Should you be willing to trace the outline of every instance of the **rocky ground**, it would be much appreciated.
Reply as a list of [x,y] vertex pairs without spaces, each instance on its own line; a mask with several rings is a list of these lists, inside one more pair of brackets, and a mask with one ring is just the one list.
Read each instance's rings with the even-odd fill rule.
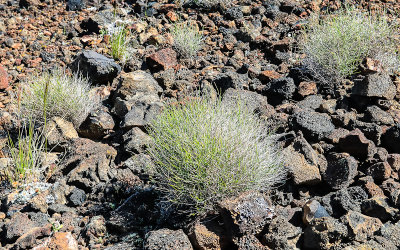
[[[0,189],[0,248],[11,249],[291,249],[400,249],[400,184],[399,180],[400,160],[400,78],[382,73],[367,61],[358,77],[333,88],[322,88],[302,73],[299,62],[303,55],[296,53],[296,37],[312,12],[340,7],[340,1],[332,0],[247,0],[233,1],[232,6],[209,9],[197,8],[180,8],[171,1],[161,0],[157,2],[123,1],[112,2],[89,0],[83,5],[81,1],[31,0],[0,0],[0,166],[4,163],[8,133],[15,131],[17,124],[9,110],[10,94],[28,74],[57,66],[67,66],[76,71],[78,62],[82,71],[88,75],[104,104],[93,112],[77,130],[61,119],[54,119],[49,123],[59,131],[49,138],[49,144],[57,145],[55,152],[68,152],[46,183],[36,183],[16,189],[4,182]],[[160,195],[149,182],[144,169],[152,161],[145,153],[149,138],[144,129],[149,119],[158,113],[166,100],[180,100],[196,90],[213,91],[213,85],[220,89],[224,97],[244,99],[270,125],[275,128],[284,155],[287,159],[288,179],[285,184],[265,196],[252,191],[221,203],[220,210],[205,218],[193,220],[160,203]],[[137,45],[130,60],[122,65],[108,57],[109,49],[100,31],[116,15],[131,22],[130,28]],[[196,23],[205,36],[204,45],[195,59],[180,58],[173,49],[169,28],[178,18]],[[385,8],[389,14],[398,13],[400,4],[395,1],[359,1],[358,7],[373,9]]]

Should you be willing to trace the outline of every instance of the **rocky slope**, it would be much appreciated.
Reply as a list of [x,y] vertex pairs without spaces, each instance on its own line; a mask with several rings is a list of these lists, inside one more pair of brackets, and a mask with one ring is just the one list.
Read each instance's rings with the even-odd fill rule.
[[[11,91],[30,73],[66,65],[74,71],[79,70],[89,77],[104,105],[93,111],[77,130],[63,119],[54,119],[48,123],[57,130],[49,138],[49,144],[57,145],[55,152],[68,152],[46,183],[35,183],[16,190],[4,182],[0,189],[0,246],[9,249],[290,249],[400,249],[400,224],[399,220],[400,192],[399,172],[400,168],[400,82],[397,76],[389,76],[366,63],[358,78],[330,89],[323,88],[303,74],[299,62],[303,55],[296,53],[296,37],[312,12],[340,7],[340,1],[302,0],[234,1],[231,6],[210,9],[196,8],[180,8],[171,1],[161,0],[157,2],[125,1],[110,2],[104,1],[0,0],[0,167],[4,164],[7,155],[6,144],[8,133],[14,133],[18,125],[9,107]],[[206,218],[194,220],[160,203],[160,195],[149,182],[145,167],[152,161],[145,151],[149,138],[144,129],[149,120],[159,112],[166,101],[181,100],[187,95],[200,90],[214,92],[217,87],[224,97],[243,99],[275,130],[286,161],[288,179],[285,184],[265,195],[249,192],[222,202],[218,211]],[[137,45],[132,52],[132,58],[124,65],[110,59],[106,40],[99,32],[116,16],[131,22],[129,27]],[[181,59],[173,49],[169,27],[179,18],[184,21],[191,20],[202,30],[205,38],[203,47],[195,59]],[[389,14],[399,10],[399,2],[387,1],[359,1],[359,7],[373,9],[386,8]]]

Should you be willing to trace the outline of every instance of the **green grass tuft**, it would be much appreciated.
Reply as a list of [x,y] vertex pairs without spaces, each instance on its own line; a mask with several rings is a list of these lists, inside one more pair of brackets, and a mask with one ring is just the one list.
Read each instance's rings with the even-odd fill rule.
[[388,19],[384,14],[377,16],[348,7],[347,8],[328,15],[319,17],[315,16],[311,19],[309,27],[304,30],[300,44],[300,50],[308,56],[303,63],[314,75],[317,79],[325,83],[329,84],[333,82],[338,82],[356,73],[360,64],[364,58],[369,57],[380,60],[384,68],[390,73],[399,67],[399,63],[395,41],[393,37],[397,32],[397,27],[389,23]]
[[174,40],[174,47],[179,54],[184,58],[192,58],[196,56],[198,52],[203,46],[203,37],[200,31],[193,25],[186,23],[177,23],[172,26],[171,30],[171,34]]
[[167,199],[174,204],[190,206],[195,214],[202,214],[215,208],[217,203],[225,198],[235,195],[247,190],[266,190],[284,179],[284,171],[279,157],[275,149],[268,130],[258,118],[241,104],[230,104],[220,101],[215,102],[205,99],[197,99],[190,101],[183,105],[170,105],[149,125],[149,133],[153,140],[148,150],[149,154],[154,158],[155,166],[150,170],[155,174],[155,178],[160,189],[165,192]]
[[78,74],[69,75],[64,69],[56,69],[50,72],[43,72],[29,77],[28,80],[22,83],[21,88],[15,101],[18,106],[22,118],[31,118],[35,123],[44,124],[46,120],[50,119],[55,116],[61,117],[71,122],[77,127],[81,124],[91,110],[99,104],[99,99],[90,92],[90,85],[89,81]]

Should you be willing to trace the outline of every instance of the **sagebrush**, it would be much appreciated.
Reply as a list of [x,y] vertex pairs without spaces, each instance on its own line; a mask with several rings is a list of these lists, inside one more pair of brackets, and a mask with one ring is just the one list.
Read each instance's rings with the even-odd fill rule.
[[174,40],[174,47],[181,56],[185,58],[191,58],[197,55],[198,51],[202,48],[203,44],[203,38],[202,34],[195,25],[185,22],[183,23],[178,23],[174,24],[171,28],[171,34]]
[[131,57],[132,49],[130,36],[130,32],[125,23],[115,22],[111,24],[106,29],[102,31],[103,35],[107,34],[109,37],[110,53],[113,59],[120,61],[121,63],[125,63]]
[[43,123],[50,118],[57,116],[61,117],[71,122],[78,127],[92,109],[99,105],[99,99],[94,94],[90,92],[91,88],[88,79],[83,77],[78,73],[72,74],[68,74],[65,69],[58,68],[53,70],[40,73],[33,75],[23,82],[14,99],[19,108],[19,112],[22,118],[28,117],[38,124]]
[[235,104],[219,101],[212,101],[204,98],[191,100],[184,104],[168,105],[162,113],[150,123],[148,130],[153,142],[149,147],[148,152],[153,157],[155,164],[152,170],[159,187],[166,195],[167,200],[175,204],[187,206],[196,214],[202,214],[215,208],[217,203],[225,198],[235,195],[247,190],[266,190],[283,180],[284,176],[281,161],[268,130],[256,115],[246,109],[245,105],[239,103]]
[[383,13],[374,16],[369,12],[364,12],[348,7],[334,13],[321,16],[315,16],[310,20],[310,24],[303,32],[299,48],[307,56],[303,63],[314,76],[319,80],[327,84],[338,82],[356,73],[362,60],[368,57],[380,60],[384,69],[390,73],[397,69],[400,65],[396,47],[396,42],[394,38],[397,33],[397,26],[389,22],[388,18]]

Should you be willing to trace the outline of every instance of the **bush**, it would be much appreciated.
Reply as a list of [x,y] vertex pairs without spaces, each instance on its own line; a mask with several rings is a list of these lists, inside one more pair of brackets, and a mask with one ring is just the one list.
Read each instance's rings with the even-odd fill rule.
[[359,10],[348,8],[329,15],[312,19],[308,28],[304,30],[300,44],[300,50],[308,56],[303,63],[314,75],[317,79],[327,84],[339,81],[356,73],[359,66],[363,59],[367,57],[381,60],[382,65],[387,71],[392,72],[400,65],[396,52],[396,44],[392,35],[396,33],[396,27],[389,23],[385,15],[380,15],[376,17],[369,13],[362,12]]
[[194,26],[187,23],[177,23],[172,26],[171,30],[171,34],[174,40],[174,46],[177,51],[182,57],[186,58],[190,58],[196,56],[198,51],[200,50],[203,44],[203,37],[200,31]]
[[149,133],[153,140],[148,150],[155,163],[151,170],[154,174],[159,187],[165,193],[168,200],[175,204],[189,206],[195,214],[202,214],[215,208],[216,204],[223,199],[247,190],[266,190],[284,179],[281,161],[274,147],[267,129],[257,117],[246,109],[242,104],[230,104],[219,101],[214,102],[206,99],[195,99],[185,104],[171,105],[167,106],[161,114],[150,123]]
[[53,117],[58,116],[70,121],[77,127],[81,124],[91,110],[99,104],[99,99],[94,95],[90,93],[90,85],[89,81],[78,74],[69,75],[65,70],[57,69],[50,72],[43,72],[29,77],[27,81],[23,83],[19,91],[15,100],[18,104],[20,113],[23,118],[29,118],[40,124]]

